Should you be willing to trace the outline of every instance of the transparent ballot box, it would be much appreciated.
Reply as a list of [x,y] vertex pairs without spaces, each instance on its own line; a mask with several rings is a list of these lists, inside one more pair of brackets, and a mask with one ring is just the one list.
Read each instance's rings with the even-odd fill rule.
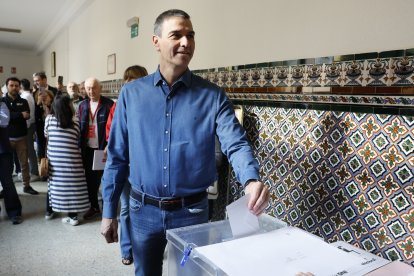
[[[226,275],[221,269],[202,256],[197,255],[193,248],[224,242],[234,239],[231,230],[229,220],[226,220],[213,222],[168,230],[167,231],[167,260],[165,265],[168,276],[196,276],[219,275]],[[264,233],[285,227],[287,227],[287,223],[263,213],[259,218],[260,232]]]

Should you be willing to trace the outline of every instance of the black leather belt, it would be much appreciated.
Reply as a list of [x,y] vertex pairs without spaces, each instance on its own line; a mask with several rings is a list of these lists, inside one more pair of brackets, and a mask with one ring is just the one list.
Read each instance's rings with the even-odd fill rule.
[[[143,196],[142,192],[131,189],[130,196],[134,199],[142,203],[152,205],[157,207],[163,210],[171,211],[179,209],[199,202],[207,197],[207,193],[205,191],[192,195],[184,197],[168,198],[156,198],[146,194]],[[145,202],[142,202],[143,197]]]

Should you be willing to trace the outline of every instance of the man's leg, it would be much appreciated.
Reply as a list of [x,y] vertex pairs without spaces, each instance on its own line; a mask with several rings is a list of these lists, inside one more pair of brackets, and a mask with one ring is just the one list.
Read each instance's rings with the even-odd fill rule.
[[0,155],[0,164],[1,170],[0,177],[0,181],[3,188],[5,208],[9,218],[11,219],[17,216],[21,216],[22,206],[20,201],[12,178],[13,164],[13,160],[12,153],[4,153]]
[[164,250],[167,242],[166,240],[164,226],[163,211],[156,207],[151,205],[141,205],[141,203],[133,199],[130,199],[130,218],[131,228],[130,230],[134,262],[136,276],[162,276],[162,266]]
[[30,177],[28,159],[28,154],[26,138],[15,141],[15,146],[19,161],[21,167],[23,183],[24,187],[30,187]]
[[182,208],[176,211],[165,211],[161,210],[157,207],[150,205],[143,205],[138,201],[134,199],[130,198],[130,214],[131,232],[130,230],[133,252],[135,270],[135,274],[141,276],[151,275],[162,276],[162,267],[164,250],[167,243],[166,236],[166,230],[208,222],[208,202],[207,198],[186,208]]
[[29,128],[28,129],[28,134],[26,137],[28,151],[29,163],[30,167],[30,171],[31,175],[39,176],[37,157],[36,154],[34,147],[34,139],[33,139],[36,128],[35,124],[31,124]]
[[89,200],[91,204],[91,208],[84,214],[84,219],[91,219],[97,215],[100,214],[100,210],[98,200],[98,188],[99,190],[101,172],[92,170],[94,151],[94,149],[87,147],[83,155],[83,162],[85,170],[85,175],[87,184],[88,194]]

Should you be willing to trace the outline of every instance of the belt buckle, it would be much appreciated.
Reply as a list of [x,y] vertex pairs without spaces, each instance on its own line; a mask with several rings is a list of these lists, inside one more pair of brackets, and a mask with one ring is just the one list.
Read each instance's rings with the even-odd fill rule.
[[165,210],[173,210],[177,208],[176,204],[181,202],[181,207],[182,205],[182,200],[173,200],[163,199],[159,201],[159,208]]

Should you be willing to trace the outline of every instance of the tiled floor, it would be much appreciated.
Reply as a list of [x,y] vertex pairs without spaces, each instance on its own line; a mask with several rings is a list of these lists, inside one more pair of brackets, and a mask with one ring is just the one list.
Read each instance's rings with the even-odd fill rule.
[[47,182],[36,182],[31,185],[41,194],[35,196],[22,193],[22,182],[15,182],[23,207],[23,223],[19,225],[14,225],[3,216],[0,220],[0,275],[17,275],[21,276],[28,275],[134,275],[133,265],[125,266],[121,264],[119,249],[119,244],[106,244],[100,233],[100,218],[90,222],[81,221],[81,224],[77,226],[63,225],[61,221],[63,214],[49,221],[44,220],[46,191],[47,187]]

